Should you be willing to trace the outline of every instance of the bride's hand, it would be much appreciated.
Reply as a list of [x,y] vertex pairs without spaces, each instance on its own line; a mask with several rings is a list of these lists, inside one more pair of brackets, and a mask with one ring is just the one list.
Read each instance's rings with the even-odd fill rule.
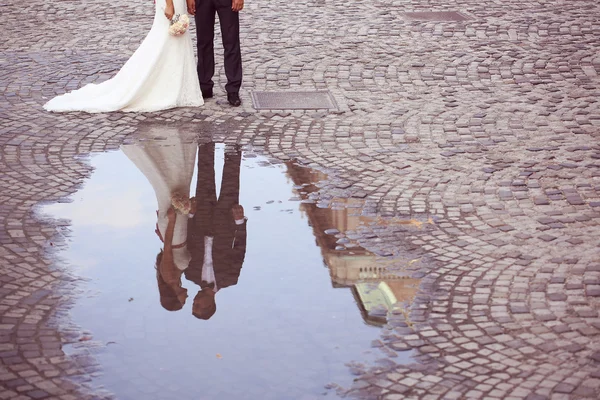
[[169,21],[172,20],[172,19],[174,15],[174,6],[172,1],[167,1],[166,8],[165,6],[164,13],[166,17]]
[[167,217],[170,222],[174,221],[176,217],[176,213],[173,207],[170,207],[167,211]]

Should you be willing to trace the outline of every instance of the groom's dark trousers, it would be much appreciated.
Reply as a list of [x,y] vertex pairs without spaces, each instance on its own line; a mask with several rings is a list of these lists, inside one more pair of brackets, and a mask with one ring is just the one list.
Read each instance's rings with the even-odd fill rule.
[[188,244],[191,255],[191,261],[184,273],[186,278],[202,287],[207,286],[203,281],[202,272],[205,253],[204,236],[210,236],[214,237],[212,253],[213,259],[213,266],[217,288],[223,288],[237,284],[245,257],[246,247],[246,222],[236,225],[232,212],[234,205],[239,204],[241,151],[239,147],[232,149],[226,147],[220,193],[218,199],[216,194],[215,171],[214,163],[215,143],[199,144],[198,153],[198,163],[196,193],[197,210],[193,218],[189,219],[188,226]]
[[226,89],[227,93],[238,93],[242,83],[242,65],[239,34],[239,13],[232,11],[232,0],[196,0],[196,9],[195,18],[197,38],[198,61],[197,70],[202,92],[211,91],[214,85],[212,79],[215,71],[214,48],[214,36],[215,14],[218,13],[224,51],[224,64],[227,80]]

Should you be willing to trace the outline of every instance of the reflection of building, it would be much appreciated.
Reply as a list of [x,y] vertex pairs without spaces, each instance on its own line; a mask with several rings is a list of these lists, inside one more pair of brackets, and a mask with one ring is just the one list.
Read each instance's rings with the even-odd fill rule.
[[[418,280],[401,277],[389,272],[385,266],[378,264],[374,254],[349,242],[343,233],[357,230],[361,223],[373,221],[367,217],[360,216],[360,204],[349,204],[349,199],[337,199],[331,202],[337,206],[333,208],[320,208],[312,204],[302,203],[301,208],[306,214],[322,253],[324,262],[329,268],[333,286],[350,288],[366,322],[372,325],[381,325],[386,323],[388,313],[397,303],[410,302],[417,292]],[[305,199],[309,193],[318,189],[312,184],[324,180],[326,174],[288,162],[287,173],[297,187],[304,187],[300,191],[301,198]]]

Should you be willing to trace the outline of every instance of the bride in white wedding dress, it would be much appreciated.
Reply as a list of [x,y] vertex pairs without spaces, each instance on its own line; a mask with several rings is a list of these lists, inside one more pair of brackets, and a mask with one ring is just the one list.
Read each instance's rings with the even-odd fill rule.
[[44,109],[55,112],[84,111],[92,113],[116,111],[137,112],[147,112],[163,110],[178,107],[188,107],[200,106],[204,104],[198,80],[192,43],[189,30],[180,36],[169,35],[170,20],[165,14],[165,9],[172,3],[175,15],[187,13],[186,0],[156,0],[156,9],[153,25],[147,36],[136,51],[113,78],[100,84],[89,84],[79,89],[52,99],[44,105]]
[[[155,192],[157,203],[157,219],[155,232],[163,244],[163,248],[157,258],[157,276],[161,302],[165,308],[173,311],[181,308],[187,296],[187,291],[181,285],[181,276],[191,260],[191,255],[187,244],[189,215],[178,212],[174,215],[169,215],[172,210],[172,197],[174,193],[179,193],[184,199],[189,199],[191,183],[195,165],[197,145],[193,140],[193,135],[187,134],[172,127],[151,127],[139,135],[141,139],[161,137],[165,140],[157,141],[145,140],[136,144],[121,145],[121,149],[125,154],[145,176]],[[193,205],[190,212],[195,212]],[[196,203],[191,198],[190,203]]]

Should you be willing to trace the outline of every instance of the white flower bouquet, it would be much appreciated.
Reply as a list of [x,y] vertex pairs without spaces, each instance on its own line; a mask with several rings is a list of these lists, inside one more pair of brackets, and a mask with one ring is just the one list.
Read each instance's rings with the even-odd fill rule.
[[169,33],[174,36],[180,36],[184,34],[187,30],[189,26],[190,22],[189,18],[187,14],[176,14],[170,22]]
[[188,215],[191,210],[191,202],[189,198],[185,196],[178,192],[174,192],[171,196],[171,201],[172,205],[176,212],[178,212],[184,215]]

